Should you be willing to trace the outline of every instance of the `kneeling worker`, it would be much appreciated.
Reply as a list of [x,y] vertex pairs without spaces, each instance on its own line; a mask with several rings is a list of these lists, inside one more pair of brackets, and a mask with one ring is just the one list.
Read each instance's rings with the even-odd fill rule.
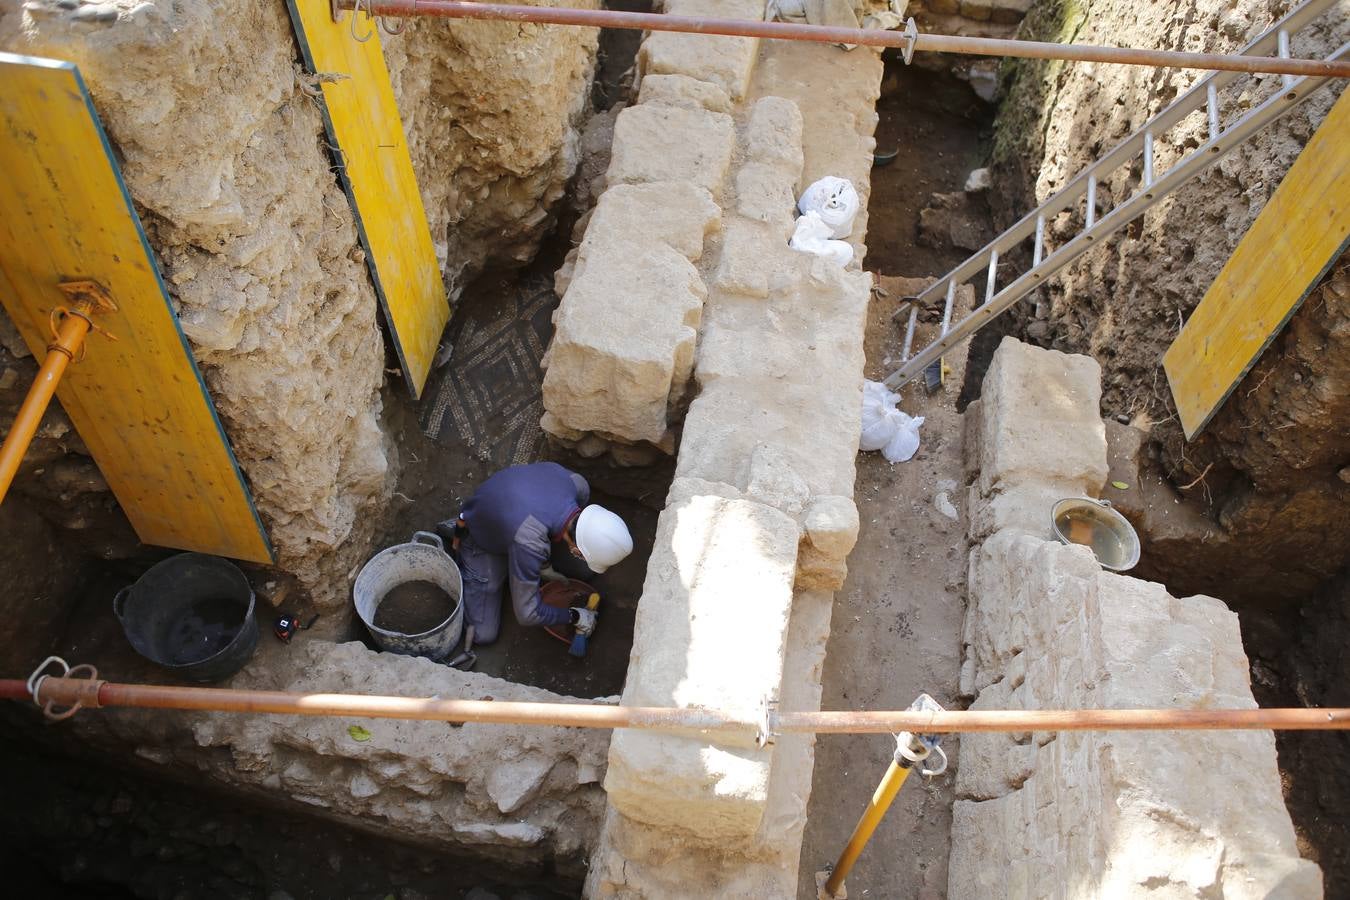
[[583,477],[555,463],[547,462],[509,467],[489,477],[465,504],[458,519],[441,523],[436,529],[444,536],[454,535],[453,543],[463,576],[463,601],[468,624],[473,626],[475,643],[493,643],[500,633],[502,586],[508,580],[516,620],[527,626],[557,626],[572,623],[581,635],[593,632],[597,614],[584,608],[557,608],[542,602],[539,579],[547,566],[570,577],[586,580],[625,559],[632,551],[632,538],[623,520],[611,511],[589,502],[589,485]]

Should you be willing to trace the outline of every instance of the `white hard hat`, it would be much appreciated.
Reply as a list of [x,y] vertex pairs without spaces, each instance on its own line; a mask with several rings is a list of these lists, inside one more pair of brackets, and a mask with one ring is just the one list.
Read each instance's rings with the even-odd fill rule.
[[620,562],[632,552],[633,542],[627,526],[618,515],[598,505],[587,505],[579,515],[576,527],[576,543],[588,567],[596,573],[603,573],[607,568]]

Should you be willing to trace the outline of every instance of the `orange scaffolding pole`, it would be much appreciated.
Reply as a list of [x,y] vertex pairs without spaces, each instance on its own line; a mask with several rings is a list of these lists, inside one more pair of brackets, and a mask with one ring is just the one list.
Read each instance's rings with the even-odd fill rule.
[[113,683],[96,679],[51,676],[34,679],[36,698],[24,680],[0,680],[0,699],[31,700],[55,707],[129,707],[257,713],[574,727],[747,732],[769,736],[786,733],[917,733],[1158,730],[1350,730],[1350,709],[1122,709],[963,711],[860,711],[768,712],[762,720],[747,720],[718,710],[590,704],[463,700],[335,693],[274,691]]
[[[903,49],[907,61],[915,51],[1064,60],[1276,74],[1350,77],[1350,61],[1338,61],[1169,51],[918,33],[911,22],[905,31],[854,28],[722,18],[543,6],[539,7],[457,0],[359,0],[360,9],[375,17],[436,17],[616,28],[889,47]],[[335,10],[355,10],[358,0],[335,0]]]

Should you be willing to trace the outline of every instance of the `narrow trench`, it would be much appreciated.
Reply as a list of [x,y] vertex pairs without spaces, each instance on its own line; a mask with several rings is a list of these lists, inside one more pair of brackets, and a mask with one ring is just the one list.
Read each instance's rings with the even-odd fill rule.
[[[461,859],[295,813],[260,797],[250,802],[136,771],[105,768],[67,757],[45,740],[37,752],[8,742],[0,750],[0,788],[8,800],[0,816],[11,888],[23,896],[109,897],[155,896],[324,897],[510,897],[514,900],[577,896],[580,887],[538,867]],[[625,470],[558,451],[519,431],[521,420],[487,416],[475,434],[443,421],[437,439],[426,437],[427,408],[439,383],[470,364],[454,355],[433,378],[421,408],[396,384],[385,389],[386,419],[403,461],[395,501],[376,546],[398,543],[454,514],[478,482],[505,464],[553,458],[590,478],[594,499],[622,514],[635,536],[634,556],[605,576],[601,631],[584,663],[540,630],[521,628],[506,611],[503,632],[493,647],[479,647],[476,671],[574,696],[595,697],[620,693],[626,671],[636,607],[673,466]],[[939,276],[992,234],[988,204],[978,195],[966,196],[956,215],[921,228],[921,214],[934,194],[960,194],[968,173],[984,163],[993,112],[959,78],[888,60],[878,109],[877,152],[899,151],[873,173],[866,268],[882,276]],[[1343,576],[1314,596],[1280,609],[1239,609],[1256,698],[1263,705],[1350,705],[1350,661],[1341,650],[1350,628],[1350,576]],[[1281,733],[1277,740],[1287,802],[1299,833],[1301,852],[1324,868],[1328,896],[1350,895],[1350,773],[1350,736],[1340,733]],[[470,331],[521,327],[520,309],[546,323],[553,275],[569,248],[575,213],[565,213],[535,259],[522,270],[487,272],[465,290],[451,326],[452,341]],[[931,895],[945,885],[946,819],[933,808],[940,795],[922,795],[907,826],[879,833],[857,877],[858,894],[871,882],[870,896]],[[89,624],[114,590],[166,553],[112,564],[89,563],[80,577],[65,646],[95,646],[113,639]],[[637,33],[605,32],[593,103],[602,110],[622,98],[619,84],[637,49]],[[477,362],[473,388],[490,410],[498,388],[520,380],[519,361],[507,351]],[[995,325],[974,341],[959,406],[973,397],[1001,332]],[[873,699],[849,694],[854,669],[827,662],[826,696],[856,707]],[[825,831],[832,841],[845,835],[856,813],[851,807]],[[810,825],[803,855],[804,886],[816,861]],[[335,632],[340,639],[369,640],[354,618]],[[891,508],[881,527],[894,528],[909,511],[908,503]],[[902,614],[888,638],[916,639]],[[649,9],[647,0],[619,0],[613,8]],[[893,483],[881,472],[872,486],[883,492]],[[0,723],[27,728],[0,711]],[[867,770],[852,772],[852,780],[873,778]]]

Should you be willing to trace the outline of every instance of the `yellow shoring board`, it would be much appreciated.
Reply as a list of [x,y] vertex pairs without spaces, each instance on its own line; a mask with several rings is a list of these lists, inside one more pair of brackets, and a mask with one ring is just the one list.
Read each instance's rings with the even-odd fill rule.
[[[341,179],[353,211],[373,281],[403,372],[414,398],[421,395],[450,312],[414,170],[374,20],[364,13],[346,13],[341,23],[333,22],[329,0],[286,0],[307,71],[320,76],[325,123]],[[354,14],[358,31],[372,34],[368,42],[357,42],[350,33]]]
[[39,361],[51,339],[48,322],[50,309],[68,302],[57,286],[62,280],[91,279],[107,287],[120,309],[96,316],[97,324],[117,337],[116,342],[91,332],[84,360],[70,366],[56,394],[141,539],[147,543],[259,562],[272,561],[268,540],[175,315],[109,145],[77,68],[66,62],[0,53],[0,242],[0,299]]
[[1164,366],[1186,436],[1190,440],[1208,423],[1330,266],[1350,244],[1350,91],[1346,91],[1301,153],[1164,356]]

